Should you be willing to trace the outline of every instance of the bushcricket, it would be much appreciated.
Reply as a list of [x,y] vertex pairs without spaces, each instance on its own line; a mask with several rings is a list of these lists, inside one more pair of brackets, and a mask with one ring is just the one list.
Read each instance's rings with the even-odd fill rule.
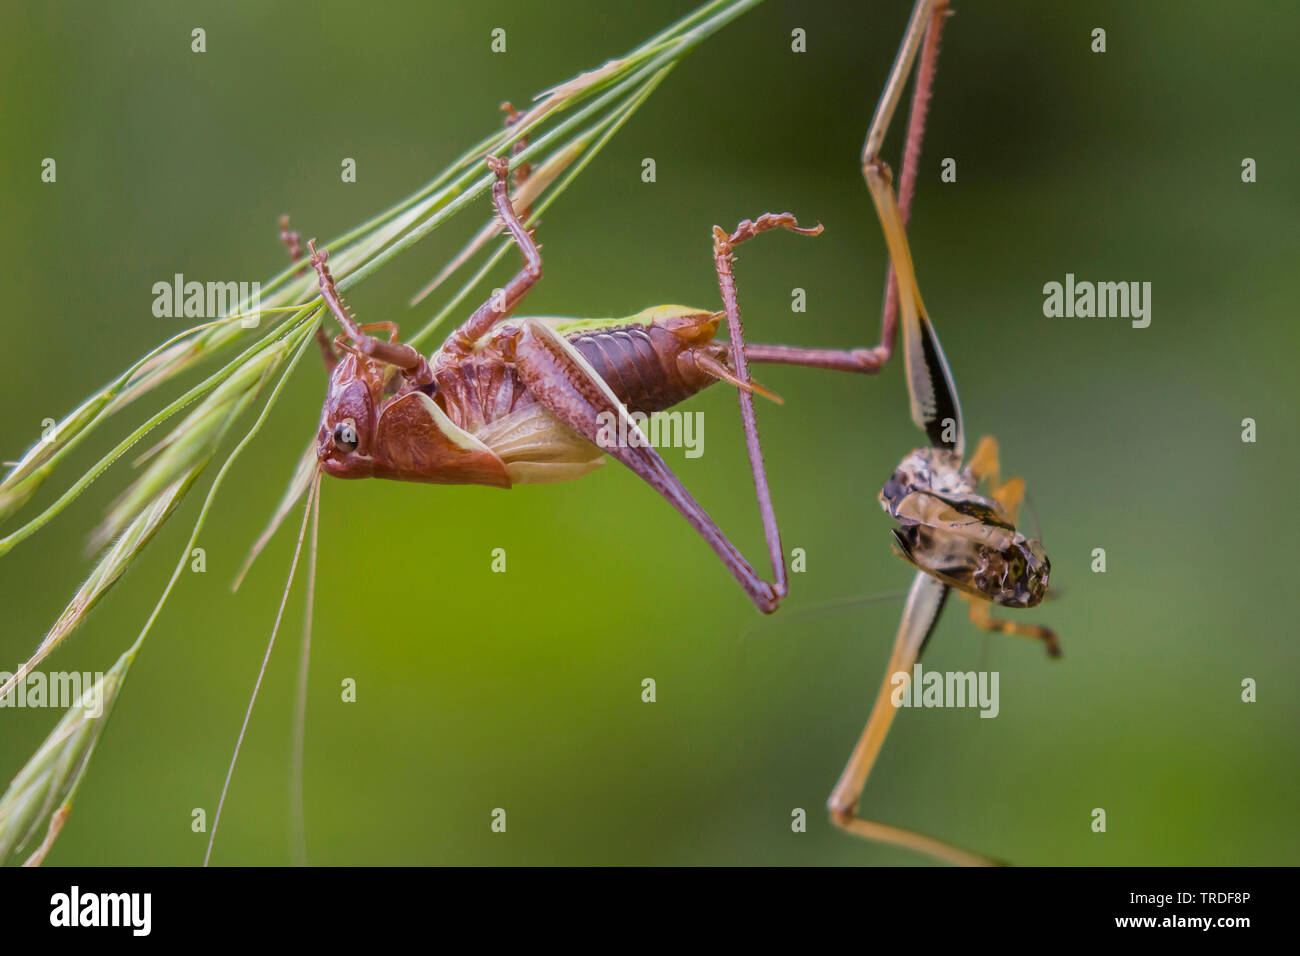
[[[1049,590],[1050,564],[1041,544],[1015,530],[1025,487],[1022,479],[1001,480],[997,441],[983,437],[967,465],[963,468],[964,438],[960,405],[952,374],[922,300],[905,231],[943,23],[949,14],[947,0],[917,0],[864,144],[861,167],[883,229],[891,263],[882,322],[881,358],[888,359],[900,312],[904,335],[904,361],[913,422],[927,434],[931,446],[911,451],[885,483],[878,497],[883,510],[900,524],[892,533],[896,553],[918,569],[911,585],[883,683],[864,730],[828,801],[831,822],[847,831],[866,838],[902,846],[957,865],[988,865],[995,861],[916,832],[857,816],[864,787],[897,710],[891,700],[894,675],[910,673],[936,626],[951,589],[970,602],[970,619],[979,628],[1041,640],[1052,657],[1061,654],[1056,635],[1050,630],[993,617],[990,605],[1019,609],[1037,606]],[[894,192],[890,168],[880,157],[881,147],[914,60],[916,75],[900,181],[901,202]],[[988,495],[976,493],[983,482]]]
[[[542,274],[542,259],[533,235],[522,223],[509,195],[510,160],[488,156],[487,163],[495,174],[492,203],[523,258],[523,268],[495,295],[479,306],[429,359],[399,340],[397,326],[389,321],[359,325],[339,295],[323,249],[310,240],[308,262],[318,276],[321,295],[344,332],[321,343],[330,377],[315,446],[321,471],[330,476],[353,479],[371,477],[437,484],[475,484],[502,488],[577,479],[601,465],[607,452],[663,496],[707,542],[761,612],[772,613],[788,593],[787,573],[755,420],[753,393],[772,395],[750,379],[749,363],[778,363],[863,373],[880,369],[873,350],[833,350],[745,344],[733,269],[734,248],[764,232],[779,229],[805,236],[820,235],[820,225],[804,229],[790,213],[766,213],[729,231],[713,227],[713,254],[724,310],[662,304],[623,318],[515,317],[514,312]],[[719,381],[738,389],[742,422],[773,578],[765,581],[673,473],[630,416],[666,410]],[[302,254],[295,233],[282,233],[292,255]],[[714,340],[725,316],[729,342]]]

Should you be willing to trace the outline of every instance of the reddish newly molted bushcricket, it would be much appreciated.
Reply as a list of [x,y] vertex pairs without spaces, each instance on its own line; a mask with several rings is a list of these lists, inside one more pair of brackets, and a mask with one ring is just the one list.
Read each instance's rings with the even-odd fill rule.
[[[518,305],[542,274],[541,256],[531,232],[523,226],[509,198],[509,160],[490,156],[495,210],[522,253],[525,265],[500,293],[482,304],[428,359],[400,340],[394,323],[358,324],[340,297],[327,262],[327,251],[308,243],[324,301],[345,330],[331,342],[321,341],[331,374],[316,443],[320,468],[331,476],[501,487],[576,479],[602,464],[605,452],[629,468],[667,499],[711,546],[761,612],[773,612],[787,593],[787,574],[761,452],[751,393],[771,394],[749,379],[749,361],[868,373],[879,370],[877,350],[838,351],[745,343],[733,274],[733,248],[772,228],[815,237],[822,227],[802,228],[791,213],[767,214],[741,223],[732,233],[715,226],[712,245],[724,310],[663,305],[623,318],[586,319],[514,317]],[[738,387],[741,414],[772,570],[772,582],[761,578],[640,432],[630,412],[652,413],[672,407],[719,380]],[[725,315],[730,342],[718,342],[714,337]],[[634,437],[625,443],[604,440],[610,432]],[[297,237],[285,230],[283,237],[294,253]],[[386,339],[368,333],[386,330]]]

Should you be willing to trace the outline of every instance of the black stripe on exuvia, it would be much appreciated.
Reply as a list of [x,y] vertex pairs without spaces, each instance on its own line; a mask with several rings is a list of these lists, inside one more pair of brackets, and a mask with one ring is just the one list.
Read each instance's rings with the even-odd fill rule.
[[944,585],[936,606],[933,618],[930,623],[926,634],[917,651],[917,660],[919,661],[935,632],[937,625],[952,589],[950,586]]
[[932,444],[937,447],[956,448],[956,440],[948,441],[943,440],[944,422],[948,418],[957,423],[958,437],[961,431],[961,424],[958,418],[956,402],[945,373],[945,367],[930,323],[926,321],[923,328],[922,343],[923,356],[931,382],[935,406],[934,417],[926,423],[926,433]]

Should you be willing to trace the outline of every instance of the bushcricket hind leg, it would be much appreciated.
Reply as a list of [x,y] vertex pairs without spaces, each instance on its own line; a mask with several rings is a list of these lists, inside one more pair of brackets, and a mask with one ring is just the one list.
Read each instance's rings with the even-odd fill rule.
[[[757,363],[793,365],[814,368],[871,374],[880,371],[881,365],[874,349],[841,350],[806,348],[781,345],[747,344],[743,347],[746,359]],[[781,228],[803,235],[816,236],[822,232],[821,225],[806,229],[799,227],[795,218],[790,213],[774,214],[768,213],[753,221],[747,220],[741,223],[733,234],[729,235],[715,226],[715,259],[720,248],[729,256],[726,268],[729,274],[731,267],[730,250],[740,243],[768,229]],[[729,279],[731,292],[734,297],[734,281]],[[728,293],[725,286],[723,290],[724,303]],[[720,270],[720,282],[724,281]]]
[[675,475],[632,420],[626,408],[573,345],[544,323],[526,320],[515,345],[516,367],[521,380],[541,404],[566,426],[631,469],[675,507],[712,548],[762,613],[773,612],[787,592],[786,574],[775,517],[766,498],[766,481],[760,470],[756,475],[760,508],[772,562],[774,582],[764,581]]
[[[900,303],[904,333],[904,357],[913,421],[924,431],[935,446],[951,448],[961,455],[964,446],[961,413],[955,384],[938,338],[922,301],[888,168],[882,164],[868,168],[867,180],[882,226],[898,279]],[[957,426],[950,433],[948,421]]]
[[838,350],[794,347],[781,345],[746,344],[746,352],[749,360],[756,363],[792,365],[811,368],[871,374],[878,373],[884,363],[874,349]]
[[[297,263],[303,259],[300,233],[289,228],[290,219],[289,215],[282,215],[279,221],[279,239],[285,246],[291,262]],[[322,325],[318,325],[315,331],[315,338],[322,355],[327,371],[332,371],[339,361],[339,356]],[[301,275],[304,270],[300,269],[296,274]]]
[[861,837],[907,848],[953,864],[974,866],[993,865],[994,861],[919,833],[890,825],[863,819],[856,814],[866,782],[898,709],[891,699],[895,689],[894,675],[900,673],[911,675],[915,664],[938,619],[947,595],[947,587],[924,572],[918,572],[914,577],[884,680],[865,728],[828,801],[829,818],[837,827]]
[[1055,632],[1045,627],[1014,622],[1003,618],[996,618],[992,615],[989,602],[974,597],[970,599],[970,620],[976,626],[986,631],[1022,637],[1042,641],[1049,656],[1057,659],[1062,655],[1058,638]]
[[904,357],[913,421],[925,432],[933,445],[962,452],[964,443],[957,391],[941,345],[924,308],[889,167],[878,153],[935,4],[918,0],[864,144],[862,170],[883,229],[897,283],[904,336]]
[[487,333],[496,323],[510,315],[542,274],[542,262],[540,252],[531,231],[526,228],[513,208],[508,189],[509,160],[489,155],[486,161],[495,175],[492,192],[494,206],[505,227],[518,247],[524,260],[524,265],[502,290],[480,306],[448,339],[442,348],[464,355],[472,351],[475,343]]
[[[944,21],[952,14],[944,0],[932,5],[919,56],[899,178],[898,201],[900,217],[905,231],[908,225],[915,189],[925,125],[936,69],[940,35]],[[882,365],[890,358],[896,341],[898,309],[898,286],[892,260],[887,269],[886,290],[882,315],[880,344],[872,351],[877,361]]]

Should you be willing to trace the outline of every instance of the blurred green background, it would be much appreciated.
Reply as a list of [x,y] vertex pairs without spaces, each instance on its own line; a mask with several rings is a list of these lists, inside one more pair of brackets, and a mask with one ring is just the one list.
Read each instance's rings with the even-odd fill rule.
[[[998,435],[1006,473],[1025,475],[1061,597],[1022,617],[1057,628],[1066,657],[1050,662],[1036,645],[974,631],[955,602],[926,654],[927,668],[1001,672],[1001,716],[982,721],[973,710],[903,711],[869,782],[863,813],[1021,864],[1294,864],[1300,861],[1292,481],[1296,472],[1297,126],[1293,96],[1299,9],[1275,4],[959,2],[946,31],[911,234],[921,284],[960,387],[969,436]],[[910,571],[891,551],[876,492],[920,435],[909,422],[900,366],[874,379],[775,367],[760,372],[787,405],[760,404],[759,420],[785,545],[808,553],[784,609],[764,620],[707,548],[655,493],[617,465],[570,485],[500,490],[334,481],[325,483],[304,789],[312,863],[926,863],[922,857],[841,835],[822,809],[878,690]],[[181,325],[151,316],[152,283],[172,276],[267,279],[282,267],[275,218],[288,211],[306,235],[333,236],[410,193],[499,122],[498,110],[630,49],[693,7],[687,2],[616,6],[601,2],[321,3],[7,3],[0,14],[0,286],[6,347],[0,456],[17,458],[48,417],[57,417]],[[525,312],[618,315],[663,302],[716,303],[708,229],[772,209],[826,225],[816,242],[775,235],[745,248],[737,272],[750,340],[833,347],[875,344],[886,253],[857,164],[861,140],[908,15],[908,2],[770,3],[738,20],[684,61],[541,224],[547,273]],[[325,377],[310,361],[228,483],[203,538],[209,572],[185,577],[134,667],[51,863],[199,863],[206,837],[190,831],[191,809],[213,810],[288,567],[293,530],[282,532],[237,597],[228,586],[315,428]],[[288,761],[301,598],[295,597],[234,779],[214,863],[288,863]],[[55,523],[2,561],[0,667],[23,661],[86,573],[85,536],[129,475],[119,466]],[[763,544],[732,393],[718,387],[688,406],[705,412],[705,456],[665,455],[721,525],[757,563]],[[48,669],[105,670],[138,631],[175,560],[198,504],[192,499]],[[436,309],[404,302],[487,219],[485,202],[350,293],[359,316],[417,327]],[[1153,322],[1043,318],[1041,287],[1065,277],[1153,283]],[[9,779],[58,719],[52,710],[7,711],[0,739],[0,776]],[[42,504],[146,410],[137,406],[43,489]],[[939,183],[939,160],[957,158],[958,182]],[[58,159],[58,184],[38,181],[44,156]],[[358,182],[340,183],[341,157],[357,158]],[[508,54],[488,51],[492,28],[507,29]],[[193,27],[207,29],[207,54],[189,52]],[[508,834],[489,831],[494,807],[508,810]],[[808,290],[807,314],[789,311],[794,286]],[[1258,183],[1240,182],[1242,157],[1258,161]],[[1242,418],[1258,420],[1258,443],[1241,443]],[[1258,680],[1258,703],[1239,701],[1244,677]],[[1092,808],[1106,808],[1108,833],[1090,832]],[[791,833],[792,809],[808,810],[808,833]],[[657,183],[640,181],[641,158],[656,158]],[[658,703],[641,703],[642,678],[657,680]],[[1095,547],[1107,549],[1108,573],[1089,572]],[[358,703],[339,702],[345,677],[358,681]],[[1096,26],[1109,33],[1104,56],[1088,50]],[[508,551],[508,573],[489,572],[496,547]],[[807,53],[789,51],[794,27],[807,30]]]

